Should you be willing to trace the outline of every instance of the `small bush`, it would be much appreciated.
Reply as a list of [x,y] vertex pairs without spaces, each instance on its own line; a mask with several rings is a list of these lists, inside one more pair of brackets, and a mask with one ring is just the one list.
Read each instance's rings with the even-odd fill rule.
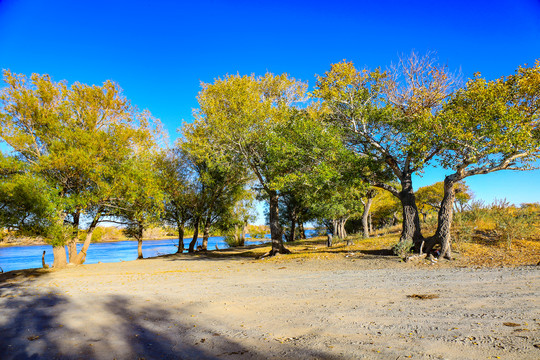
[[475,231],[474,227],[474,223],[470,221],[464,213],[456,213],[456,215],[454,218],[454,222],[453,226],[454,232],[454,238],[456,242],[471,242]]
[[516,209],[506,208],[494,209],[495,229],[498,236],[499,234],[499,241],[506,241],[507,246],[510,246],[513,240],[518,239],[524,239],[529,237],[534,234],[535,230],[535,215],[524,211],[519,211]]
[[243,245],[241,240],[240,237],[239,237],[232,235],[228,235],[224,237],[224,242],[230,247],[238,247]]
[[105,229],[102,227],[99,227],[95,228],[92,234],[91,241],[91,242],[95,243],[96,242],[100,242],[102,239],[105,232]]
[[413,250],[414,245],[412,240],[410,239],[404,241],[400,241],[393,246],[392,248],[392,252],[397,256],[403,259],[407,258],[407,257]]
[[252,239],[263,239],[268,232],[269,232],[269,228],[263,225],[248,225],[247,227],[247,231]]

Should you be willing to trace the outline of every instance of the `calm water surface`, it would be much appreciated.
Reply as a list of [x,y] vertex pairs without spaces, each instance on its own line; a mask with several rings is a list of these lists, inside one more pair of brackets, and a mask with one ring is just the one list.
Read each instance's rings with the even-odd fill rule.
[[[53,259],[52,246],[48,245],[41,245],[37,246],[28,246],[0,247],[0,266],[4,272],[14,270],[33,268],[41,268],[42,264],[41,257],[44,250],[46,251],[45,260],[47,264],[52,265]],[[92,243],[89,248],[85,263],[90,264],[101,262],[116,262],[134,260],[137,258],[137,241],[119,241],[121,242]],[[144,258],[176,253],[178,241],[177,239],[163,239],[161,240],[149,240],[143,241],[142,249]],[[218,246],[220,249],[228,247],[221,237],[210,237],[208,243],[208,250],[214,250]],[[246,244],[258,244],[261,242],[252,242],[246,241]],[[185,239],[185,247],[189,243],[190,239]],[[77,248],[79,251],[83,244],[77,244]],[[202,239],[199,239],[198,245],[202,244]]]

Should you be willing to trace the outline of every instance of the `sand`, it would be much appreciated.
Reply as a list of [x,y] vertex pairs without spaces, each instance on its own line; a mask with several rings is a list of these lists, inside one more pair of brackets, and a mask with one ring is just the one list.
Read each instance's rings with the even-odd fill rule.
[[540,273],[538,267],[500,268],[457,268],[450,264],[420,265],[400,262],[392,257],[345,254],[339,259],[292,259],[286,256],[265,260],[179,255],[121,263],[87,265],[60,270],[5,274],[0,279],[0,359],[374,359],[540,359]]

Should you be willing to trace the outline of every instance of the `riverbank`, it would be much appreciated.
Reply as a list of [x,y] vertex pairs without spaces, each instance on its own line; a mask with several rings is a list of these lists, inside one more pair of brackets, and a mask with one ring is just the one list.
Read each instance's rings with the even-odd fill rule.
[[284,359],[537,359],[540,354],[540,273],[537,266],[490,268],[467,267],[465,259],[459,258],[454,262],[432,262],[406,263],[389,254],[387,250],[340,246],[326,252],[314,241],[296,244],[294,254],[262,259],[254,258],[266,251],[265,247],[194,254],[170,255],[145,260],[79,266],[61,270],[38,270],[13,272],[0,276],[0,351],[4,359],[37,357],[47,359],[59,358],[130,359],[136,358],[247,359],[273,358]]
[[[49,245],[44,239],[38,238],[17,238],[15,239],[11,239],[0,242],[0,247],[28,246],[40,246]],[[133,239],[125,237],[123,238],[114,239],[108,240],[104,240],[97,242],[92,242],[92,244],[107,243],[112,243],[126,241],[133,241]],[[169,239],[178,240],[178,237],[172,236],[162,236],[158,238],[144,238],[143,241],[147,241]],[[193,237],[185,237],[184,240],[191,240]],[[82,243],[82,241],[79,241],[78,244]],[[202,236],[198,238],[202,239]]]

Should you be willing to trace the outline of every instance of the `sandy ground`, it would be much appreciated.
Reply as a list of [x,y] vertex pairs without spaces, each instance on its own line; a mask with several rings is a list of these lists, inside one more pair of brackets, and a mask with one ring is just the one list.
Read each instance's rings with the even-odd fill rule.
[[[352,254],[339,260],[291,259],[284,257],[267,260],[232,258],[225,259],[183,255],[112,264],[95,264],[54,271],[37,271],[29,275],[5,274],[0,279],[0,359],[267,359],[540,359],[540,267],[482,269],[456,268],[444,264],[427,265],[404,264],[391,257]],[[436,296],[425,300],[407,297],[414,294]]]

